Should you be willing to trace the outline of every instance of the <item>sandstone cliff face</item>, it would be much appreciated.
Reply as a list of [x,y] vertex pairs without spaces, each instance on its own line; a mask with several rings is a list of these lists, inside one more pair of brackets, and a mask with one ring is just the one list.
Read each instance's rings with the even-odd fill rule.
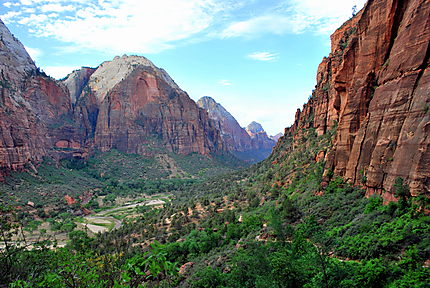
[[197,105],[208,112],[209,116],[215,123],[218,130],[221,131],[221,137],[227,149],[240,159],[246,161],[253,163],[263,160],[269,156],[276,142],[268,137],[266,133],[259,123],[254,122],[249,125],[247,129],[242,128],[236,120],[225,108],[210,97],[206,96],[197,101]]
[[251,138],[252,143],[254,147],[258,147],[259,149],[263,149],[270,150],[274,147],[276,143],[273,139],[269,138],[267,134],[263,128],[260,123],[253,121],[246,127],[246,131]]
[[331,36],[332,48],[330,56],[324,59],[318,68],[317,77],[317,86],[309,102],[297,112],[295,124],[286,130],[287,134],[299,133],[299,128],[307,128],[314,127],[319,135],[325,134],[330,127],[337,126],[333,147],[326,156],[326,169],[333,169],[335,173],[357,185],[363,185],[369,193],[381,193],[388,200],[392,199],[390,192],[396,178],[401,176],[407,182],[413,195],[430,192],[430,186],[430,71],[429,67],[430,45],[430,2],[425,0],[371,0],[355,17],[347,22]]
[[104,63],[96,69],[87,67],[74,71],[61,81],[57,81],[47,76],[37,68],[22,45],[0,20],[0,181],[9,171],[27,168],[35,169],[34,165],[40,162],[45,155],[58,159],[66,157],[85,157],[95,149],[106,151],[114,148],[124,152],[151,155],[163,149],[182,154],[195,153],[206,154],[225,150],[218,130],[205,111],[197,107],[187,94],[179,88],[165,71],[158,68],[144,57],[132,56],[117,57],[113,60]]
[[[77,101],[75,105],[75,122],[81,123],[81,128],[86,131],[87,142],[93,140],[94,147],[102,151],[106,151],[115,148],[122,152],[149,155],[153,154],[155,148],[166,148],[170,151],[183,154],[195,153],[206,154],[224,149],[219,133],[214,124],[209,118],[206,112],[199,109],[186,93],[179,88],[165,71],[158,68],[146,58],[137,56],[122,56],[103,63],[94,71],[79,73],[90,76],[88,78],[71,76],[64,80],[67,86],[80,88],[73,91],[81,91],[81,95],[73,97]],[[74,82],[70,77],[78,78]]]
[[55,119],[70,111],[70,101],[66,89],[39,71],[22,45],[10,32],[0,20],[0,139],[0,179],[7,171],[23,169],[26,165],[31,168],[45,156],[52,145],[52,136],[47,127],[56,122]]
[[207,111],[210,118],[215,121],[217,127],[221,132],[221,136],[224,142],[227,146],[228,150],[233,151],[245,151],[253,149],[250,136],[246,132],[239,124],[235,118],[221,105],[212,98],[207,96],[205,96],[197,101],[197,105],[201,108]]

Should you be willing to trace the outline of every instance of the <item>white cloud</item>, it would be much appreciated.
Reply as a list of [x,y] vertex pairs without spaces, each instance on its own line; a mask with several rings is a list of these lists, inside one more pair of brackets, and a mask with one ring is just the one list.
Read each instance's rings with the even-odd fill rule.
[[255,52],[247,55],[247,57],[254,60],[263,61],[272,61],[277,59],[277,55],[276,53],[264,52]]
[[329,0],[325,1],[307,0],[288,0],[283,2],[274,9],[269,9],[261,14],[248,19],[234,22],[229,24],[220,34],[221,38],[240,37],[255,37],[264,34],[276,34],[278,35],[288,33],[299,34],[307,31],[327,34],[331,33],[344,22],[352,16],[352,8],[355,4],[358,10],[362,8],[366,0]]
[[43,26],[44,23],[49,19],[47,15],[43,14],[30,14],[29,16],[22,18],[18,21],[16,22],[23,25],[31,24],[37,27]]
[[[23,25],[27,25],[29,30],[35,31],[36,36],[43,37],[52,37],[80,48],[81,50],[90,49],[118,54],[119,53],[155,53],[175,46],[175,42],[189,38],[204,31],[213,23],[216,15],[225,9],[226,5],[222,0],[163,0],[153,1],[131,0],[90,0],[86,1],[80,0],[69,1],[59,0],[44,0],[42,4],[37,2],[42,0],[21,0],[21,5],[29,5],[33,3],[35,8],[42,13],[36,14],[28,14],[15,18],[15,22]],[[50,12],[57,12],[57,17]]]
[[265,15],[252,18],[248,20],[243,21],[235,22],[231,24],[221,32],[221,37],[226,38],[243,36],[241,37],[253,37],[268,33],[281,35],[287,32],[299,32],[296,26],[291,19],[285,16],[279,15]]
[[79,69],[82,67],[74,66],[48,66],[43,68],[44,72],[50,76],[54,78],[59,79],[63,78],[73,71],[74,70]]
[[231,86],[232,84],[230,80],[228,80],[222,79],[224,80],[219,80],[218,83],[223,86]]
[[24,7],[22,10],[23,12],[28,13],[34,13],[37,11],[33,8],[28,7]]
[[1,20],[6,24],[7,24],[14,21],[12,20],[14,19],[19,16],[20,16],[22,12],[18,11],[10,11],[2,15],[0,15]]
[[329,0],[325,1],[305,0],[288,0],[292,3],[290,8],[297,17],[302,19],[297,22],[306,26],[306,29],[311,29],[321,33],[331,33],[343,23],[352,16],[352,8],[355,4],[357,11],[363,7],[367,0]]
[[20,0],[21,5],[24,5],[29,6],[34,4],[34,1],[30,0]]
[[60,12],[71,11],[75,10],[75,7],[71,5],[68,5],[64,6],[60,4],[47,4],[40,7],[40,10],[45,13],[48,12]]
[[24,46],[26,50],[33,60],[36,62],[38,61],[39,57],[43,55],[43,53],[40,49],[36,48],[32,48],[27,46]]
[[155,1],[147,0],[9,0],[2,5],[10,9],[8,13],[0,16],[5,23],[16,23],[27,26],[28,31],[32,34],[41,37],[52,37],[70,46],[75,46],[77,51],[94,50],[110,54],[137,53],[156,53],[176,46],[182,40],[192,41],[206,39],[213,37],[229,38],[234,37],[254,37],[266,34],[282,35],[288,33],[299,34],[307,31],[323,33],[331,32],[345,20],[351,16],[351,8],[355,3],[359,9],[366,0],[276,0],[277,6],[267,5],[267,0],[159,0]]

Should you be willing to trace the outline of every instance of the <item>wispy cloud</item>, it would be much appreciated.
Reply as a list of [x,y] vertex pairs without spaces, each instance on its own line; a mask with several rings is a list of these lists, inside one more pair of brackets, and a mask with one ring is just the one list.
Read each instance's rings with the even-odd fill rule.
[[263,34],[272,34],[279,35],[288,33],[297,34],[308,32],[322,33],[326,34],[331,33],[352,15],[352,8],[355,4],[359,10],[367,0],[329,0],[325,1],[305,0],[287,0],[282,2],[274,8],[263,11],[261,15],[256,15],[250,18],[239,21],[235,21],[226,26],[220,33],[221,38],[242,37],[257,37]]
[[8,8],[9,8],[14,5],[12,4],[14,3],[9,2],[5,2],[4,4],[3,2],[3,6],[7,7]]
[[265,15],[256,17],[246,20],[232,23],[220,33],[222,38],[239,37],[254,37],[269,33],[270,34],[283,34],[287,32],[294,32],[292,33],[300,32],[300,27],[294,24],[292,20],[286,16],[278,15]]
[[224,80],[219,80],[218,83],[223,86],[231,86],[232,84],[233,83],[229,80],[222,79]]
[[281,35],[288,33],[296,34],[305,32],[330,33],[351,15],[353,4],[360,8],[366,0],[329,0],[325,1],[305,0],[279,0],[273,1],[276,5],[267,5],[267,0],[160,0],[156,1],[130,0],[9,0],[1,6],[7,12],[0,16],[5,23],[14,23],[26,26],[30,34],[40,37],[50,37],[82,51],[93,50],[114,54],[123,53],[156,53],[176,46],[181,41],[187,40],[189,44],[196,39],[247,37],[257,37],[267,34]]
[[264,52],[255,52],[247,55],[247,57],[254,60],[263,61],[273,61],[277,59],[278,57],[276,53]]
[[[201,33],[211,26],[217,14],[229,8],[225,1],[217,0],[163,0],[153,1],[131,0],[90,0],[86,1],[78,0],[69,1],[61,0],[20,0],[17,11],[22,11],[22,15],[7,15],[9,20],[24,25],[38,37],[52,37],[60,41],[68,43],[81,49],[90,49],[102,51],[108,50],[112,53],[155,53],[175,46],[177,41],[184,40]],[[36,13],[24,13],[24,7],[30,7],[36,9]],[[53,17],[52,11],[57,13],[57,17]]]
[[71,11],[75,10],[75,7],[71,5],[64,5],[64,6],[60,4],[47,4],[40,7],[40,10],[45,13],[48,12],[60,12]]

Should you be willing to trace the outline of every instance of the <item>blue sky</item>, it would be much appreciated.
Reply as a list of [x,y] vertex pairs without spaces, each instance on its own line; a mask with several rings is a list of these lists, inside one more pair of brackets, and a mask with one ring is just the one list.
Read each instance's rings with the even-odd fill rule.
[[318,64],[330,51],[330,34],[351,16],[354,4],[358,11],[364,4],[364,0],[63,0],[3,0],[0,5],[0,17],[12,32],[24,45],[37,64],[48,74],[56,78],[64,77],[73,70],[83,66],[95,67],[117,55],[129,54],[145,56],[158,66],[165,69],[183,90],[196,100],[203,96],[210,96],[223,105],[244,127],[254,120],[261,123],[268,133],[272,135],[282,131],[293,122],[295,111],[305,103],[315,85],[315,77]]

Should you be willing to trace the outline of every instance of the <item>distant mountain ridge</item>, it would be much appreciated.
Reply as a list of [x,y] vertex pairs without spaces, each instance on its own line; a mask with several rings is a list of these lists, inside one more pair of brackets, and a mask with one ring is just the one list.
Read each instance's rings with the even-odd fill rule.
[[96,68],[84,67],[71,73],[60,82],[49,77],[38,69],[22,44],[10,32],[0,20],[0,103],[0,179],[12,170],[34,169],[34,165],[40,162],[45,155],[60,159],[66,157],[86,157],[94,150],[106,151],[116,149],[122,152],[146,155],[153,155],[164,150],[180,154],[198,153],[207,155],[211,153],[226,152],[226,147],[213,121],[209,119],[207,112],[199,108],[186,92],[182,91],[164,70],[156,67],[152,62],[142,56],[128,56],[116,57],[111,61],[106,61]]
[[221,132],[221,137],[227,146],[227,149],[240,159],[250,162],[258,162],[268,157],[276,143],[273,139],[269,138],[267,134],[259,123],[253,122],[245,129],[241,127],[237,121],[222,105],[218,103],[212,98],[208,96],[205,96],[197,101],[197,105],[208,112],[209,117],[216,123],[217,127]]

